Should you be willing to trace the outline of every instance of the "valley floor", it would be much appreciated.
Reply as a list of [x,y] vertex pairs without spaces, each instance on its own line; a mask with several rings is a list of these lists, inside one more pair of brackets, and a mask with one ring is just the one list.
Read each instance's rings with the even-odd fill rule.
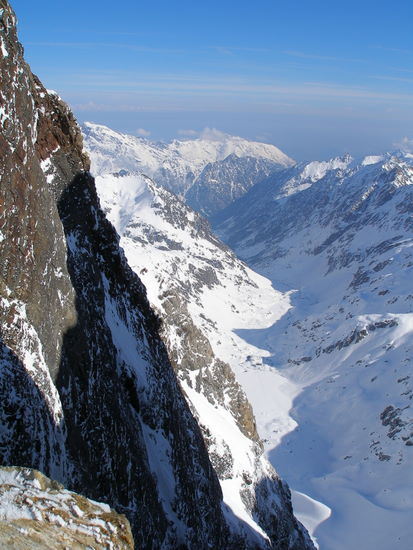
[[[278,370],[263,364],[258,364],[256,356],[252,361],[246,361],[237,371],[237,376],[253,406],[259,432],[264,441],[268,458],[281,476],[289,483],[292,494],[292,498],[295,515],[306,527],[316,545],[319,546],[317,528],[331,516],[331,509],[325,504],[310,496],[311,490],[306,489],[307,494],[294,489],[299,485],[294,485],[291,480],[297,472],[288,467],[288,456],[295,452],[285,440],[290,433],[297,429],[298,425],[290,414],[295,398],[300,395],[300,387],[281,374]],[[308,468],[306,456],[302,456],[302,464],[298,466],[301,476]],[[281,463],[278,459],[274,460],[274,453],[282,449],[286,460]]]
[[[376,413],[387,384],[390,400],[393,372],[388,374],[381,368],[383,362],[375,341],[355,345],[353,350],[341,354],[341,360],[333,356],[308,366],[306,359],[300,362],[287,358],[301,355],[310,344],[304,339],[301,345],[293,342],[291,335],[294,319],[303,319],[303,309],[311,319],[309,300],[295,297],[295,305],[267,329],[237,331],[240,336],[256,348],[257,356],[251,356],[235,371],[253,406],[260,434],[264,440],[268,458],[278,472],[290,484],[295,514],[306,527],[321,550],[347,550],[351,548],[366,550],[408,550],[411,546],[413,531],[411,522],[413,502],[411,463],[408,459],[410,447],[406,447],[405,455],[394,456],[396,447],[386,433],[366,433],[373,424],[370,410]],[[398,350],[397,342],[401,343],[411,330],[413,315],[406,314],[403,328],[389,340],[396,342],[390,364],[402,366],[402,349]],[[354,369],[356,358],[361,364],[361,358],[370,360],[370,365],[363,365],[364,371]],[[374,386],[373,370],[380,382],[379,389],[368,387],[368,383]]]

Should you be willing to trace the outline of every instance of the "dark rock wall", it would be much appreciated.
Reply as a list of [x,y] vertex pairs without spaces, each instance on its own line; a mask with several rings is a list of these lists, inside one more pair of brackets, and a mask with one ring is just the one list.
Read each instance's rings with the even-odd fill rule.
[[16,37],[15,16],[7,2],[0,1],[2,47],[0,62],[1,91],[0,179],[0,311],[1,333],[0,380],[1,399],[0,460],[2,464],[35,467],[88,496],[105,501],[128,515],[133,525],[137,548],[184,547],[201,549],[231,547],[221,509],[221,493],[217,479],[208,458],[200,432],[180,392],[163,345],[158,336],[158,320],[149,307],[143,285],[130,270],[118,245],[117,235],[100,210],[79,130],[70,111],[57,96],[46,91],[25,63]]
[[[244,540],[231,538],[221,510],[222,496],[218,480],[209,460],[201,433],[180,391],[165,348],[159,336],[160,322],[149,306],[143,284],[130,269],[118,244],[118,236],[101,211],[87,157],[83,154],[81,133],[70,111],[56,94],[47,92],[24,61],[22,46],[17,42],[15,16],[7,1],[0,0],[0,435],[0,464],[36,468],[91,498],[104,501],[130,518],[137,549],[243,549]],[[297,545],[291,538],[295,526],[286,524],[286,540],[279,544],[281,529],[277,526],[274,548],[308,548],[312,546],[299,535]],[[257,438],[249,403],[241,402],[239,421],[251,437]],[[217,363],[214,376],[223,381],[231,377],[226,365]],[[214,389],[218,381],[204,379],[201,383]]]

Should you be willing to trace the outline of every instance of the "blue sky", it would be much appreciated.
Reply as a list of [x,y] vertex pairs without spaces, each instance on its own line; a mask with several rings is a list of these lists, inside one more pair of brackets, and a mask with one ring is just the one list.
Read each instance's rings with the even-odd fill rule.
[[160,139],[195,135],[206,127],[273,143],[297,159],[325,158],[346,152],[357,155],[392,149],[404,138],[413,138],[413,1],[399,0],[391,6],[389,2],[364,0],[342,2],[257,0],[253,3],[233,0],[190,2],[186,0],[147,2],[128,0],[117,2],[88,0],[80,1],[15,0],[12,4],[19,18],[19,35],[32,68],[48,88],[55,89],[71,105],[80,121],[89,120],[109,125],[119,130]]

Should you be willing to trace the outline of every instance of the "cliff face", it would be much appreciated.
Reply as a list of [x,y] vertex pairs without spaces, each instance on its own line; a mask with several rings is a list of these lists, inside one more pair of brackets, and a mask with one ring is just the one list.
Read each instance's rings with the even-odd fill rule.
[[[247,534],[254,530],[223,504],[220,484],[210,461],[201,432],[181,392],[159,332],[161,323],[150,307],[143,284],[127,263],[117,234],[101,210],[87,156],[83,154],[81,133],[69,109],[56,94],[46,91],[24,61],[22,48],[17,40],[15,15],[7,1],[0,0],[0,453],[0,465],[35,468],[85,496],[105,502],[130,519],[137,549],[237,549],[274,548],[285,550],[313,548],[293,518],[287,491],[276,476],[261,479],[249,511],[258,516],[268,509],[268,517],[258,519],[262,526],[269,522],[272,540],[264,533],[247,541]],[[241,396],[236,421],[260,449],[250,408],[226,364],[217,360],[215,369],[201,380],[203,388],[214,387],[213,401],[224,401],[224,392],[215,390],[220,381],[234,385],[234,400]],[[188,347],[204,338],[199,330],[181,326],[188,334]],[[185,355],[186,364],[181,371],[188,377],[192,368],[190,355]],[[272,497],[274,484],[278,484],[285,501]],[[165,313],[176,320],[180,308],[168,312],[165,305]],[[275,514],[258,501],[274,503]],[[287,516],[280,519],[281,507]]]
[[[53,95],[49,95],[24,62],[21,47],[17,41],[14,14],[6,2],[1,2],[1,78],[0,115],[1,119],[0,150],[0,162],[2,226],[1,252],[2,256],[1,278],[16,298],[26,304],[28,314],[35,324],[43,343],[43,351],[46,361],[55,367],[51,375],[56,376],[56,366],[59,360],[63,334],[75,321],[74,295],[67,272],[63,229],[59,219],[56,202],[65,183],[70,181],[77,172],[88,169],[88,161],[82,152],[82,138],[72,115],[63,102]],[[63,315],[57,319],[55,312],[60,309]],[[60,307],[63,299],[66,307]]]
[[[272,307],[279,308],[280,295],[274,291],[268,281],[254,273],[238,260],[230,250],[213,235],[207,221],[188,207],[174,195],[145,176],[124,170],[114,174],[110,173],[96,177],[96,186],[106,214],[115,226],[121,238],[121,243],[132,269],[141,276],[148,290],[148,298],[163,320],[161,333],[182,389],[202,431],[212,464],[219,477],[224,499],[239,520],[230,522],[232,531],[241,537],[240,548],[298,548],[306,546],[304,535],[292,513],[289,490],[281,481],[263,455],[263,445],[259,438],[252,409],[233,372],[250,355],[259,350],[237,337],[232,327],[255,328],[261,324],[267,326]],[[91,152],[92,170],[96,153],[101,153],[96,149]]]
[[129,268],[118,245],[118,237],[100,209],[78,127],[66,106],[56,95],[47,92],[25,63],[16,37],[15,16],[8,3],[0,2],[1,51],[0,221],[1,292],[0,305],[1,337],[0,366],[0,464],[34,467],[87,496],[104,501],[127,515],[132,523],[137,548],[180,547],[219,548],[228,546],[226,524],[221,513],[221,494],[218,482],[208,458],[200,432],[180,392],[158,331],[159,322],[149,307],[143,285]]
[[[2,460],[4,464],[23,463],[34,466],[61,479],[66,475],[65,429],[60,399],[52,380],[58,374],[64,333],[76,320],[75,295],[66,266],[66,243],[56,203],[63,186],[72,179],[73,175],[87,167],[86,160],[82,153],[82,142],[72,116],[62,102],[55,96],[50,96],[32,74],[22,58],[22,49],[17,41],[14,14],[7,2],[1,2],[0,15],[1,44],[0,147],[0,250],[1,262],[0,284],[2,387]],[[53,171],[54,175],[46,176],[44,171]],[[26,403],[34,404],[27,408]]]

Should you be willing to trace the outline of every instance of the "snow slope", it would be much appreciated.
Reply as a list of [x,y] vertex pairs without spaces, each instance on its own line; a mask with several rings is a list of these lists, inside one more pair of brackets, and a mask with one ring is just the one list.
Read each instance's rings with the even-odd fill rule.
[[[275,287],[288,293],[290,302],[288,312],[266,330],[240,331],[241,336],[256,346],[272,351],[264,369],[245,368],[243,383],[256,411],[258,424],[265,438],[268,456],[294,489],[324,503],[332,512],[318,505],[311,512],[301,508],[303,522],[320,515],[326,519],[313,531],[321,550],[344,550],[350,548],[369,550],[405,550],[411,547],[413,500],[413,424],[411,406],[412,397],[413,300],[413,170],[410,157],[399,154],[355,160],[348,157],[299,165],[261,183],[216,218],[216,226],[220,235],[251,266],[272,280]],[[280,377],[286,392],[280,401]]]
[[247,268],[211,232],[207,221],[187,207],[173,195],[144,175],[122,171],[116,174],[107,174],[95,178],[102,205],[121,237],[121,244],[132,268],[142,279],[147,289],[149,299],[163,320],[163,335],[181,384],[193,412],[200,424],[211,460],[219,476],[226,506],[226,513],[230,511],[245,524],[228,516],[234,532],[251,546],[267,547],[270,538],[276,546],[288,534],[290,548],[312,547],[288,511],[290,505],[288,492],[262,454],[262,447],[255,428],[255,421],[243,391],[236,381],[229,365],[238,367],[245,360],[257,362],[266,352],[247,343],[235,333],[235,329],[267,328],[286,311],[288,300],[272,289],[270,282]]
[[208,136],[198,139],[181,141],[175,140],[169,143],[155,143],[145,139],[119,133],[104,126],[87,122],[83,126],[85,145],[91,158],[94,176],[98,176],[123,170],[141,173],[150,177],[177,195],[185,196],[190,206],[207,214],[214,213],[226,206],[244,193],[255,183],[277,170],[295,164],[290,158],[273,145],[255,142],[217,132],[210,132]]

